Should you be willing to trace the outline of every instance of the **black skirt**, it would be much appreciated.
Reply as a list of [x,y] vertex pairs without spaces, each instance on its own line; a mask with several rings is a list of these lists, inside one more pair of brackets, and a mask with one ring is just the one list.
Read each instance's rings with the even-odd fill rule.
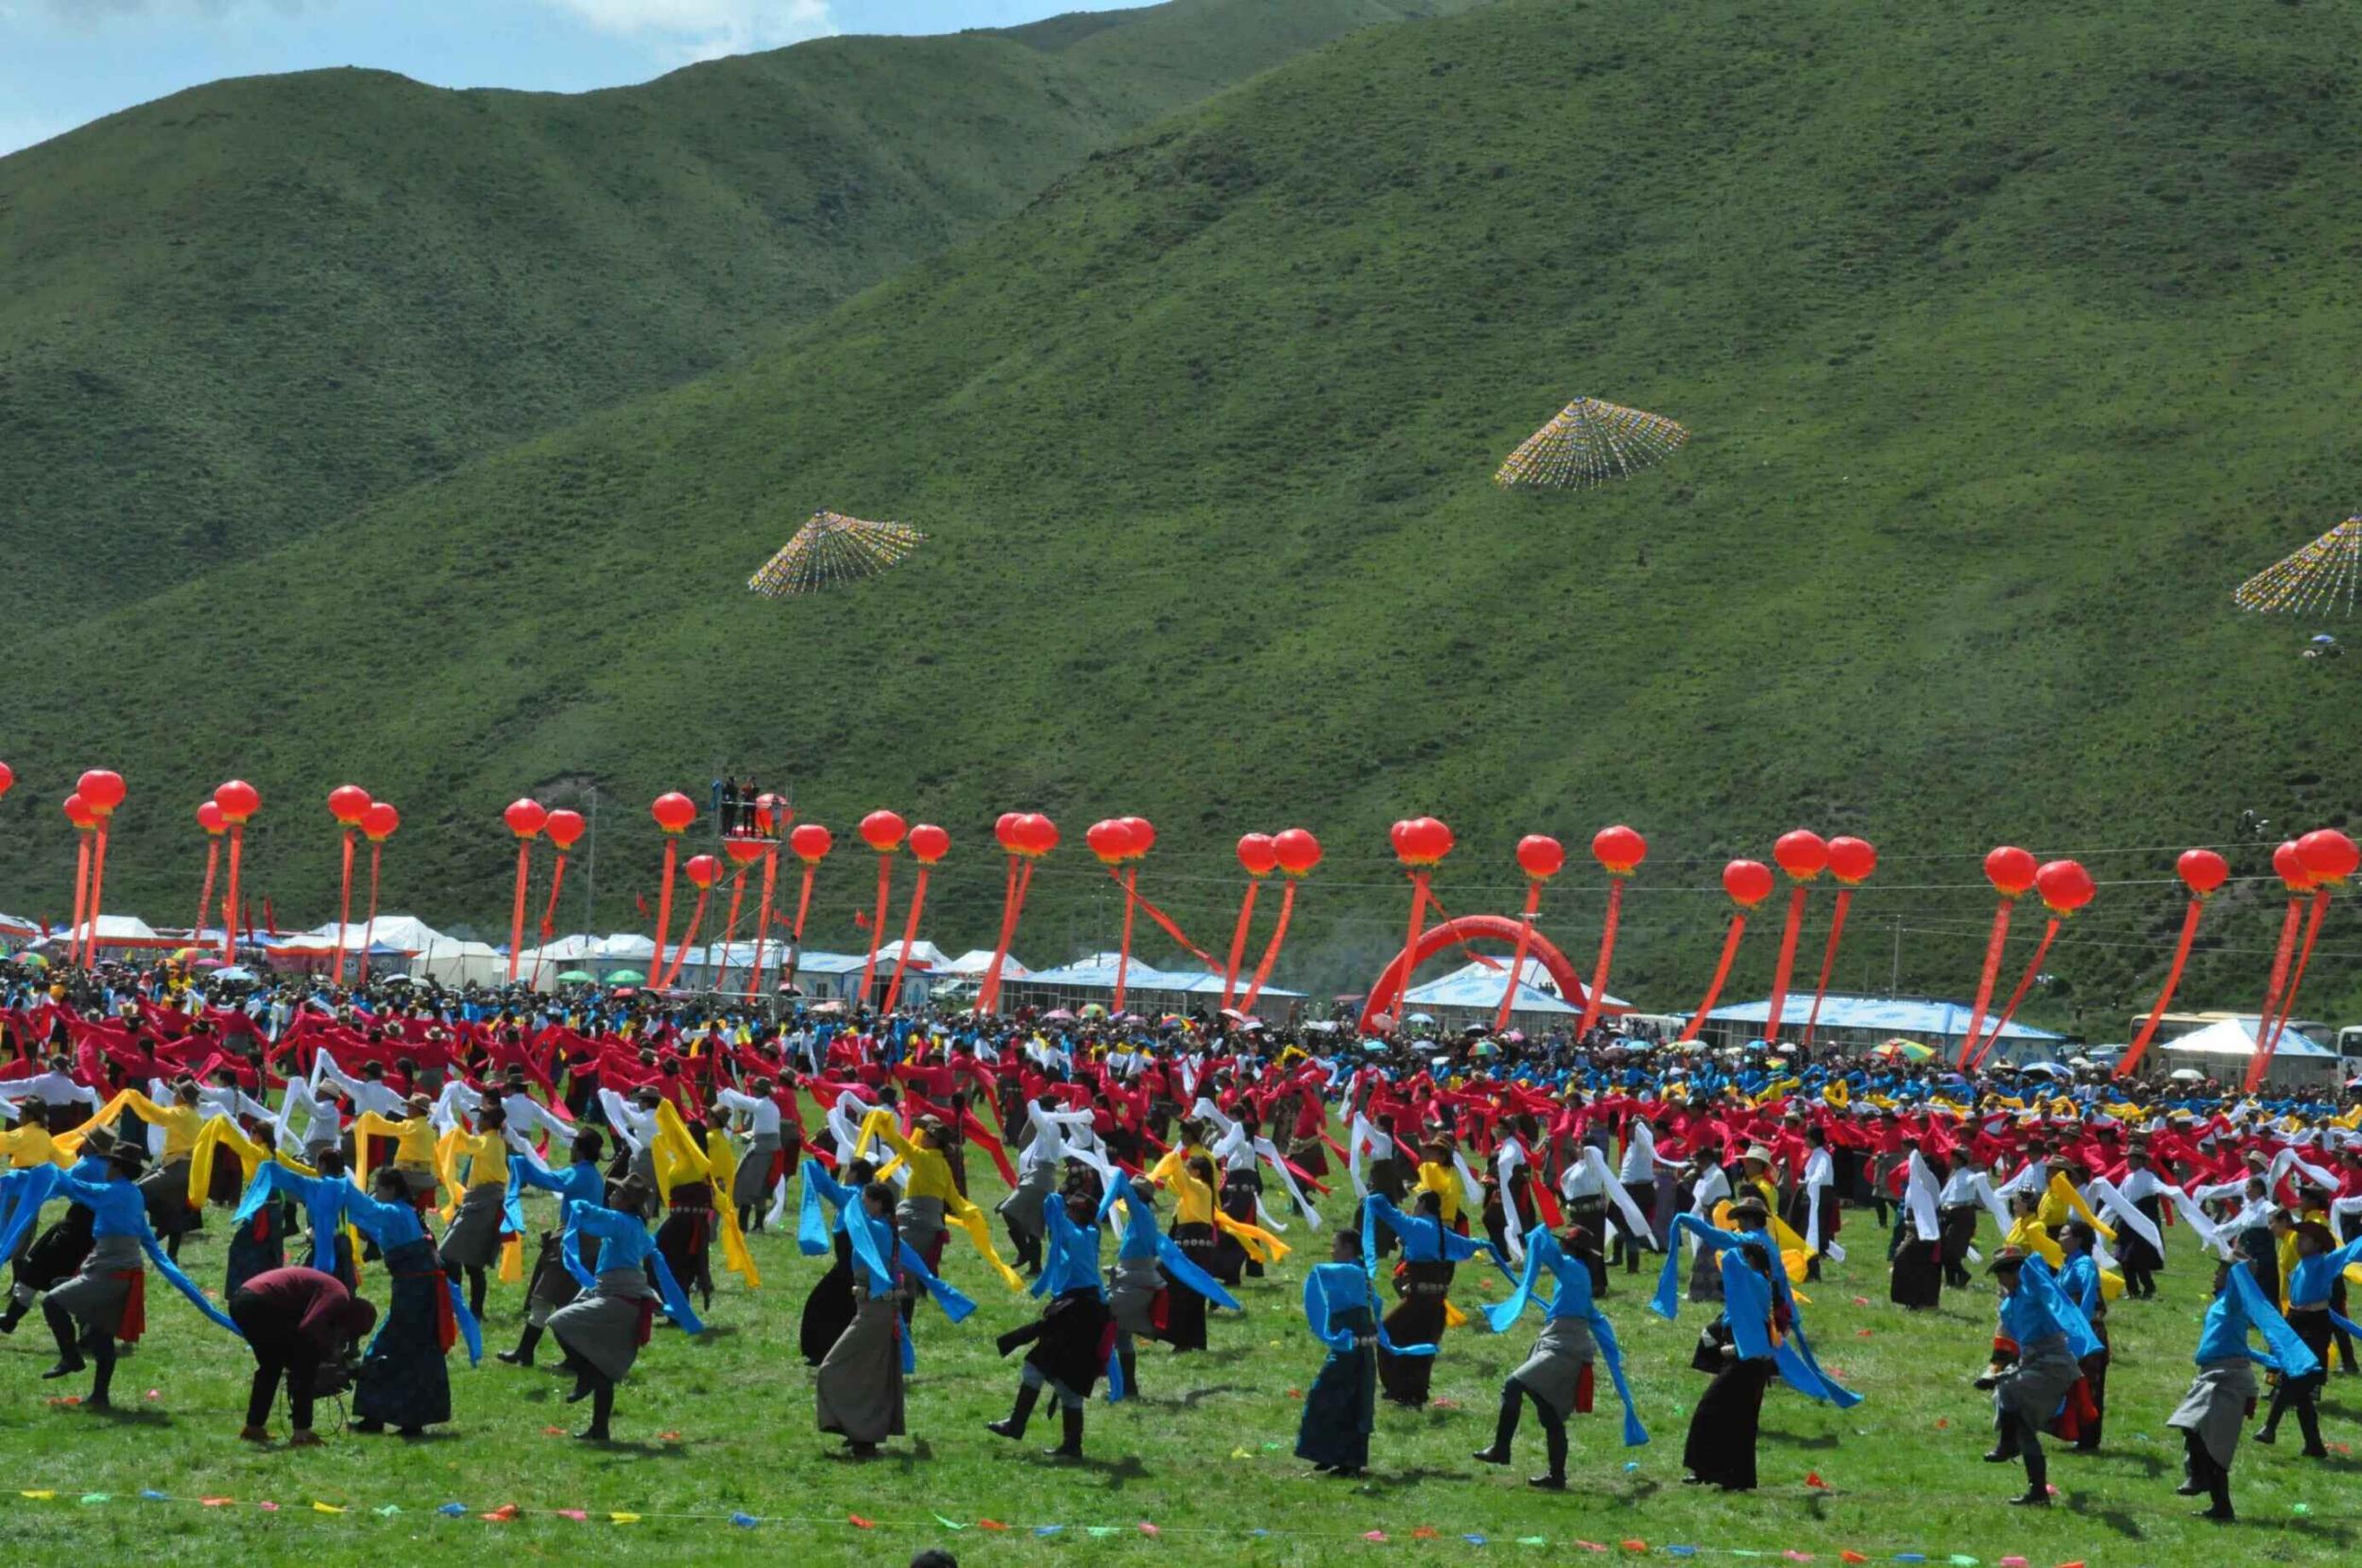
[[[2161,1253],[2131,1226],[2120,1227],[2118,1238],[2118,1255],[2120,1267],[2128,1272],[2155,1272],[2164,1270],[2165,1260]],[[2134,1201],[2134,1207],[2155,1227],[2162,1227],[2162,1204],[2160,1199],[2149,1197]]]
[[835,1262],[814,1286],[803,1307],[799,1330],[799,1347],[808,1365],[817,1367],[855,1316],[854,1280],[848,1236],[841,1230],[831,1236]]
[[1370,1434],[1374,1428],[1377,1367],[1373,1321],[1366,1309],[1341,1313],[1331,1321],[1331,1330],[1349,1332],[1355,1336],[1354,1347],[1344,1352],[1332,1349],[1306,1395],[1294,1453],[1297,1457],[1331,1468],[1360,1470],[1368,1463]]
[[1087,1286],[1060,1294],[1044,1310],[1039,1334],[1024,1360],[1067,1394],[1087,1399],[1097,1382],[1106,1359],[1111,1317],[1097,1287]]
[[1730,1490],[1754,1490],[1757,1483],[1755,1450],[1763,1398],[1776,1367],[1770,1357],[1726,1361],[1696,1406],[1688,1429],[1683,1461],[1686,1468],[1702,1480]]
[[[1207,1302],[1205,1297],[1178,1280],[1169,1280],[1167,1338],[1176,1351],[1202,1351],[1207,1347]],[[1177,1223],[1169,1232],[1172,1239],[1192,1262],[1210,1272],[1216,1247],[1215,1227],[1205,1223]]]
[[225,1298],[237,1292],[252,1276],[284,1266],[284,1238],[289,1229],[286,1206],[278,1202],[265,1202],[251,1219],[233,1228],[228,1249]]
[[389,1275],[387,1314],[367,1354],[354,1389],[353,1410],[357,1418],[401,1428],[420,1427],[451,1420],[450,1386],[440,1332],[441,1309],[436,1301],[449,1287],[431,1240],[423,1238],[395,1248],[384,1259]]
[[1959,1267],[1964,1263],[1976,1235],[1978,1216],[1982,1211],[1978,1205],[1973,1203],[1942,1209],[1939,1214],[1939,1232],[1941,1238],[1941,1262],[1946,1266]]
[[1941,1304],[1943,1284],[1942,1243],[1913,1240],[1899,1244],[1891,1262],[1890,1299],[1893,1304],[1915,1308],[1934,1307]]
[[43,1230],[37,1238],[20,1252],[13,1268],[14,1284],[35,1291],[44,1291],[78,1274],[93,1247],[94,1219],[91,1209],[75,1203],[60,1219]]
[[[1446,1327],[1445,1300],[1455,1272],[1453,1264],[1441,1262],[1403,1264],[1397,1274],[1397,1287],[1403,1299],[1385,1318],[1385,1334],[1392,1343],[1407,1345],[1439,1342]],[[1403,1405],[1424,1406],[1429,1399],[1434,1357],[1429,1356],[1400,1356],[1380,1348],[1378,1352],[1378,1373],[1388,1400]]]

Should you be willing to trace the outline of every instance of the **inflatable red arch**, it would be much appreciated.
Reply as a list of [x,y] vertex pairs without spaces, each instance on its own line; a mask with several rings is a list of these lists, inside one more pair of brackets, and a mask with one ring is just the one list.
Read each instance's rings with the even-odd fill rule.
[[[1492,913],[1455,917],[1425,929],[1412,950],[1410,970],[1446,947],[1479,940],[1497,941],[1515,948],[1523,923],[1517,919]],[[1555,946],[1536,928],[1528,938],[1528,956],[1540,962],[1559,988],[1560,999],[1578,1009],[1584,1006],[1588,998],[1587,985]],[[1398,952],[1374,983],[1357,1025],[1361,1034],[1375,1034],[1378,1015],[1391,1012],[1405,983],[1403,956]]]

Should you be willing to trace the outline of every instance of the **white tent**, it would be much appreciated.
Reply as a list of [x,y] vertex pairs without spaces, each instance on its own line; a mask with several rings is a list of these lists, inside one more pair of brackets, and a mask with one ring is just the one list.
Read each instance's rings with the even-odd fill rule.
[[[1478,961],[1410,991],[1406,1001],[1412,1011],[1427,1013],[1448,1025],[1468,1022],[1491,1023],[1510,984],[1509,963]],[[1540,1028],[1579,1016],[1581,1009],[1561,998],[1546,966],[1537,959],[1527,959],[1511,1011],[1512,1019]],[[1610,996],[1604,1002],[1603,1013],[1614,1015],[1631,1011],[1631,1004]]]
[[[356,921],[343,925],[343,946],[348,954],[357,953],[367,942],[381,947],[394,947],[409,952],[423,952],[433,945],[446,945],[457,940],[438,932],[418,917],[397,913],[381,913],[373,923]],[[339,928],[337,922],[330,922],[298,934],[301,946],[333,950],[337,941]]]
[[[940,973],[950,961],[934,943],[921,939],[911,944],[912,964],[913,969],[922,967],[931,972]],[[889,966],[898,961],[903,946],[899,939],[880,946],[878,957],[880,964]]]
[[[2256,1049],[2257,1015],[2241,1015],[2222,1020],[2158,1047],[2178,1066],[2193,1066],[2218,1080],[2243,1075]],[[2315,1083],[2335,1081],[2341,1067],[2336,1052],[2289,1028],[2279,1034],[2266,1080],[2279,1083]]]
[[[162,937],[143,920],[129,915],[102,913],[95,920],[96,942],[100,948],[114,947],[175,947],[185,945],[180,939]],[[53,933],[48,940],[50,945],[71,946],[89,938],[93,923],[86,921],[81,925]]]
[[[944,973],[955,978],[981,978],[988,972],[993,955],[990,949],[970,949],[939,967]],[[1033,971],[1011,953],[1004,958],[1001,971],[1004,981],[1028,977]]]

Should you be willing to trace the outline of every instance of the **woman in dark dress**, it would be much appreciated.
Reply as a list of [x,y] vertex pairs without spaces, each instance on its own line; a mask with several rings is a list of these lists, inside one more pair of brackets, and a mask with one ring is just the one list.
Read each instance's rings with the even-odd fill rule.
[[1308,1271],[1304,1298],[1308,1324],[1329,1354],[1306,1394],[1294,1453],[1312,1463],[1316,1472],[1345,1477],[1360,1476],[1367,1467],[1378,1385],[1378,1329],[1375,1294],[1361,1261],[1361,1236],[1349,1229],[1335,1235],[1331,1261]]
[[1786,1308],[1771,1284],[1771,1259],[1764,1246],[1753,1242],[1725,1252],[1721,1259],[1726,1305],[1700,1339],[1692,1366],[1714,1378],[1693,1412],[1685,1445],[1686,1484],[1712,1484],[1728,1491],[1753,1491],[1757,1485],[1756,1446],[1762,1401],[1776,1366],[1769,1347],[1789,1329]]
[[353,1429],[373,1434],[392,1425],[404,1437],[417,1437],[426,1426],[449,1422],[452,1414],[446,1355],[457,1337],[451,1286],[410,1198],[408,1180],[399,1167],[385,1166],[374,1172],[371,1195],[353,1194],[347,1199],[348,1215],[358,1230],[380,1249],[388,1276],[386,1315],[367,1351],[353,1392]]

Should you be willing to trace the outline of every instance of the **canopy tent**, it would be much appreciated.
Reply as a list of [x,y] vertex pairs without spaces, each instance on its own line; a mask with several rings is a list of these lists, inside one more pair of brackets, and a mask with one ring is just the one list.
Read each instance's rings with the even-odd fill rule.
[[[910,972],[941,972],[950,961],[938,946],[930,941],[920,939],[911,944]],[[902,942],[899,939],[880,946],[878,961],[881,966],[889,966],[898,961],[902,949]]]
[[27,941],[40,936],[43,929],[40,922],[27,918],[0,913],[0,940]]
[[[993,953],[987,949],[971,949],[939,966],[941,972],[950,977],[964,979],[980,979],[989,971]],[[1034,972],[1012,954],[1004,958],[1001,973],[1004,982],[1027,978]]]
[[[1973,1009],[1967,1003],[1937,999],[1866,997],[1833,993],[1822,998],[1815,1041],[1835,1046],[1871,1047],[1900,1035],[1933,1046],[1957,1048],[1965,1042]],[[1707,1027],[1722,1045],[1739,1045],[1759,1036],[1770,1016],[1770,998],[1716,1008],[1706,1015]],[[2000,1030],[1998,1052],[2006,1058],[2011,1042],[2041,1045],[2035,1055],[2048,1055],[2061,1035],[2013,1021]],[[1782,1010],[1782,1035],[1800,1037],[1815,1001],[1811,993],[1789,992]],[[1990,1033],[1994,1017],[1989,1013],[1984,1028]]]
[[[365,943],[378,944],[411,952],[422,952],[434,946],[458,940],[441,933],[414,915],[383,912],[372,922],[351,922],[342,926],[342,945],[348,953],[358,952]],[[333,951],[338,942],[339,927],[337,922],[332,922],[288,936],[286,942],[323,946]]]
[[[2217,1080],[2242,1079],[2256,1050],[2257,1015],[2248,1014],[2227,1018],[2157,1047],[2178,1067],[2193,1067]],[[2268,1083],[2310,1085],[2334,1082],[2340,1075],[2341,1064],[2336,1052],[2292,1028],[2280,1032],[2267,1076]]]
[[[1470,1023],[1488,1025],[1498,1016],[1500,1001],[1511,986],[1510,963],[1505,959],[1490,963],[1477,960],[1434,980],[1412,988],[1405,1000],[1411,1012],[1431,1014],[1439,1023],[1456,1026]],[[1538,959],[1529,958],[1519,978],[1511,1010],[1512,1019],[1538,1029],[1567,1024],[1583,1011],[1561,997],[1547,967]],[[1634,1011],[1631,1003],[1610,996],[1602,1000],[1601,1015],[1620,1015]]]
[[[1003,974],[1012,1000],[1053,1005],[1085,1002],[1111,1003],[1119,954],[1100,951],[1063,966],[1031,972],[1021,978]],[[1220,1001],[1225,981],[1221,974],[1199,969],[1161,970],[1134,957],[1125,971],[1126,1009],[1143,1014],[1175,1009],[1184,1001]],[[1304,993],[1266,984],[1260,997],[1287,1000],[1302,999]],[[1248,980],[1241,975],[1235,990],[1242,994]]]
[[[94,922],[96,946],[101,949],[171,949],[188,945],[184,937],[160,935],[143,920],[129,915],[101,913]],[[86,921],[79,926],[53,932],[44,941],[44,945],[69,946],[89,939],[94,923]]]

